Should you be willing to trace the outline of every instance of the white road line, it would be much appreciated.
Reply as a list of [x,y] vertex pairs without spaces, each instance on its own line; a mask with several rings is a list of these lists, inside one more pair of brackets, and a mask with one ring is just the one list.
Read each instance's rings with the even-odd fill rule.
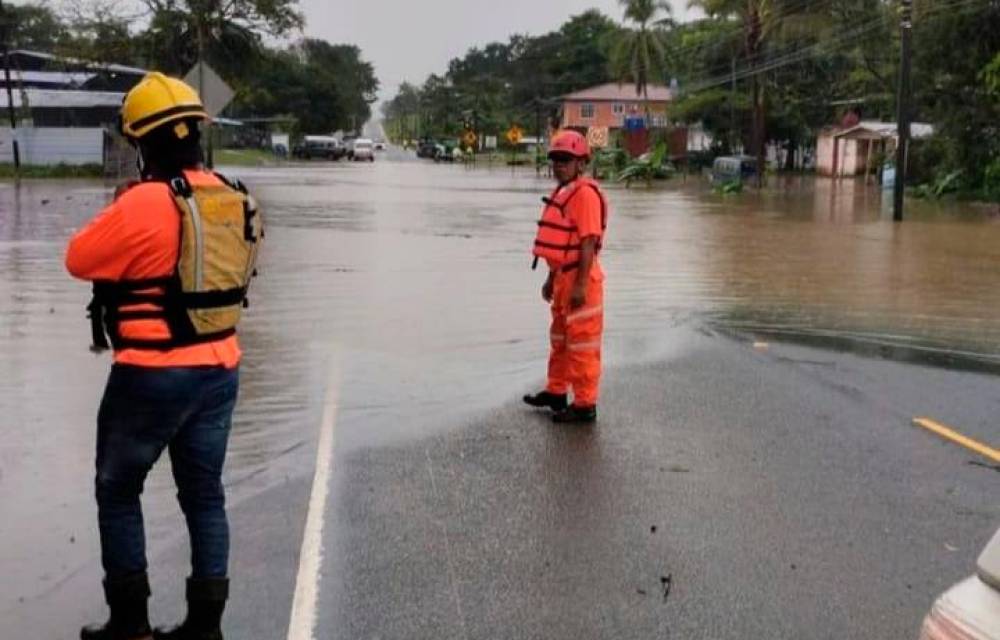
[[318,444],[314,476],[301,549],[294,597],[288,631],[287,640],[315,640],[316,610],[321,567],[323,558],[322,535],[332,466],[339,383],[338,371],[334,368],[329,381],[325,397]]
[[[452,550],[447,530],[447,523],[434,518],[441,528],[445,544],[446,560],[447,568],[454,601],[462,632],[462,637],[467,639],[468,635],[462,607],[462,603],[460,594],[458,590],[456,576],[453,565],[452,555]],[[425,448],[425,453],[427,461],[427,466],[430,477],[432,492],[436,501],[441,502],[434,473],[432,460],[430,456],[429,448]]]

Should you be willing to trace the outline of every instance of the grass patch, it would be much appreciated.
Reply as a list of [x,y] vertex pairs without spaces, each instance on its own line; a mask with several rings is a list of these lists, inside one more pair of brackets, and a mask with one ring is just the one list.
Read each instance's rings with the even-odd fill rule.
[[239,166],[251,167],[258,166],[269,166],[279,164],[284,160],[269,151],[257,149],[220,149],[214,151],[214,160],[216,165]]
[[[20,169],[20,177],[36,179],[93,178],[103,178],[103,166],[98,164],[73,165],[59,164],[50,166],[32,165],[22,165]],[[7,178],[13,178],[17,175],[13,163],[0,163],[0,179]]]

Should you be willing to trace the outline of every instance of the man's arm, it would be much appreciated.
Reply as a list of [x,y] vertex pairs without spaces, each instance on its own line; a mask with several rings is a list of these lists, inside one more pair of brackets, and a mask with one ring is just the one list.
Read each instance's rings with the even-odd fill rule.
[[586,292],[587,285],[596,252],[597,240],[597,236],[589,236],[582,239],[581,244],[579,265],[573,287],[571,292],[570,305],[572,309],[577,309],[585,304]]
[[70,274],[77,278],[85,280],[121,280],[125,265],[122,259],[123,250],[122,243],[124,235],[125,219],[124,213],[116,203],[113,203],[74,235],[68,244],[65,263]]

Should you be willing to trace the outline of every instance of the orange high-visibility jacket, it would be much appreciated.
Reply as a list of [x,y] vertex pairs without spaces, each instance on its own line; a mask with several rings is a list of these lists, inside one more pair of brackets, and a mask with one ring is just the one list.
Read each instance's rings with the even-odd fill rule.
[[559,187],[548,197],[542,199],[546,206],[538,223],[538,230],[534,243],[533,253],[536,257],[546,259],[550,267],[568,271],[573,269],[579,264],[581,244],[581,237],[577,222],[569,214],[567,210],[574,197],[586,189],[593,190],[598,195],[601,209],[601,226],[600,233],[597,237],[597,252],[601,249],[604,232],[607,226],[608,208],[606,199],[597,182],[587,177],[581,177],[571,183]]

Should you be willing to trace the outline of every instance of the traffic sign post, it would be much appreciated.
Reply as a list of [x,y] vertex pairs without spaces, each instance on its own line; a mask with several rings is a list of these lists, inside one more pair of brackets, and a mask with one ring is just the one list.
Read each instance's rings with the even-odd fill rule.
[[523,138],[523,130],[519,126],[515,124],[508,129],[505,135],[508,142],[513,146],[515,146],[519,144]]
[[[208,65],[201,59],[183,78],[186,83],[196,88],[207,113],[213,118],[219,115],[231,101],[235,94],[234,90]],[[206,129],[206,161],[209,168],[214,167],[212,126],[210,121]]]
[[471,130],[467,130],[463,135],[462,140],[466,147],[474,152],[476,143],[478,138],[475,132]]

